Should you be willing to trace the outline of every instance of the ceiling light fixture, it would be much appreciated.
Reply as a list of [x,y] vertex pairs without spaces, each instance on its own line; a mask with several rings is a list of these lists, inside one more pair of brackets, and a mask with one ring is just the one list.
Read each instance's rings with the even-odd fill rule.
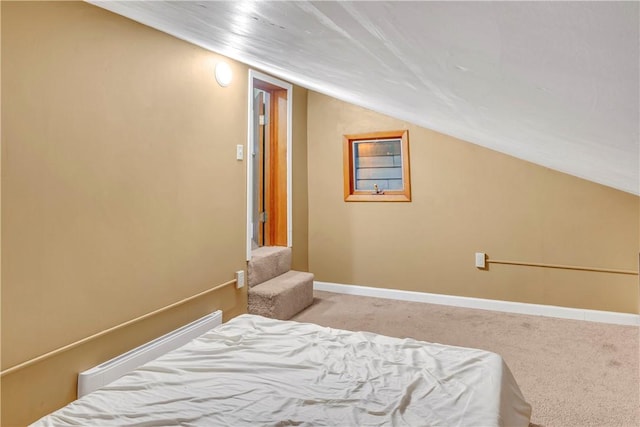
[[223,87],[227,87],[230,83],[232,79],[232,72],[230,67],[227,63],[223,62],[217,62],[215,69],[215,78],[219,85]]

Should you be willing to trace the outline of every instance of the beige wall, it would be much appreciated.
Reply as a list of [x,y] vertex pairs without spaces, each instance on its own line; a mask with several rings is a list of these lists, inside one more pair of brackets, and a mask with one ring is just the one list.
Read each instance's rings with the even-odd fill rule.
[[[214,80],[213,67],[219,56],[96,7],[82,2],[1,2],[2,11],[2,235],[2,369],[6,368],[233,279],[234,271],[245,268],[246,164],[235,159],[235,145],[246,143],[248,68],[228,59],[234,74],[232,85],[222,89]],[[246,289],[236,290],[232,286],[33,366],[2,378],[2,425],[25,424],[74,399],[77,373],[215,309],[225,309],[225,320],[246,311]],[[294,255],[296,265],[306,269],[306,89],[294,88]]]
[[[638,270],[638,197],[551,170],[360,108],[313,92],[308,93],[309,268],[320,281],[543,304],[634,313],[638,313],[638,277],[634,276],[501,265],[491,265],[487,272],[474,268],[474,252],[485,252],[494,259],[499,259]],[[347,134],[409,128],[411,162],[412,203],[343,202],[342,135]]]

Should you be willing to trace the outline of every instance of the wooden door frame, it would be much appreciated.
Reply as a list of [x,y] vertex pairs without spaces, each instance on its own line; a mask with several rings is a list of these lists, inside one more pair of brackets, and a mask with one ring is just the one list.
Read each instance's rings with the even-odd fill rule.
[[266,87],[272,90],[281,90],[286,91],[286,246],[292,247],[292,114],[293,86],[288,83],[251,69],[250,68],[248,76],[248,126],[246,158],[247,162],[247,217],[246,240],[246,259],[251,260],[252,241],[253,183],[253,157],[250,151],[254,145],[253,134],[254,125],[253,120],[254,97],[253,90],[258,81],[258,88],[262,88]]

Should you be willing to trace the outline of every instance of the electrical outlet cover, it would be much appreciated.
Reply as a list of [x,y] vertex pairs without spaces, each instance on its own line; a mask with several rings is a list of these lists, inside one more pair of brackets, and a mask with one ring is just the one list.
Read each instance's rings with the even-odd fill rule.
[[486,257],[485,253],[475,253],[475,266],[478,268],[484,269],[486,266]]

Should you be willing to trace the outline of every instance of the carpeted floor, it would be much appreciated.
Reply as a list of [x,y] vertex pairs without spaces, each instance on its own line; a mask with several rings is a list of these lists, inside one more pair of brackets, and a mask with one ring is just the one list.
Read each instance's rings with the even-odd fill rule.
[[639,327],[623,326],[459,308],[427,304],[345,295],[316,291],[314,304],[292,319],[340,329],[370,331],[386,335],[488,350],[502,355],[517,381],[526,399],[533,406],[532,426],[552,427],[557,426],[640,426]]

